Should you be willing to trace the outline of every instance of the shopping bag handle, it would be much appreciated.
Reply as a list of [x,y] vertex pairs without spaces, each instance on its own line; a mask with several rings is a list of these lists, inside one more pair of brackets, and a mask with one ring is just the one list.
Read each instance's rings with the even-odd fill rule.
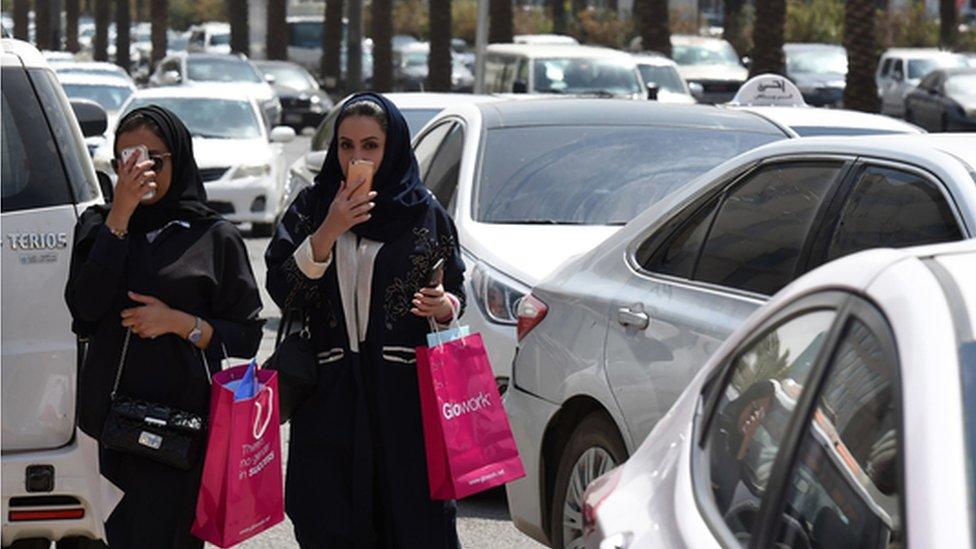
[[254,423],[252,426],[252,434],[255,439],[260,439],[264,434],[270,422],[273,411],[273,406],[274,390],[269,386],[265,386],[269,394],[267,413],[262,424],[259,426],[261,414],[263,407],[259,399],[255,398],[255,405],[257,408],[257,412]]

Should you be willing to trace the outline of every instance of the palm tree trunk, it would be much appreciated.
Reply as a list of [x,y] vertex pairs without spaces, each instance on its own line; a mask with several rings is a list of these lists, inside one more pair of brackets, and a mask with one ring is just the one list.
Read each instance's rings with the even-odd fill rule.
[[51,8],[49,0],[35,0],[35,39],[36,45],[39,50],[51,50]]
[[115,0],[116,4],[116,64],[129,72],[131,63],[130,54],[130,37],[131,17],[129,0]]
[[553,24],[553,32],[557,34],[565,34],[566,30],[566,26],[565,7],[564,0],[548,0],[552,16]]
[[509,43],[513,41],[513,17],[512,0],[490,0],[490,11],[489,34],[488,39],[489,43]]
[[572,20],[578,22],[580,12],[586,9],[587,4],[586,0],[570,0],[571,10],[571,16]]
[[756,0],[756,16],[753,35],[754,48],[751,75],[768,73],[785,74],[783,47],[785,28],[786,6],[785,0]]
[[877,90],[874,78],[877,64],[875,37],[875,11],[874,0],[846,0],[845,5],[845,19],[843,44],[848,51],[849,67],[844,95],[845,108],[870,112],[877,112],[878,102]]
[[341,76],[340,55],[341,57],[342,34],[343,0],[326,0],[323,41],[322,69],[321,74],[327,89],[334,90],[340,87]]
[[730,43],[739,55],[743,55],[747,53],[747,48],[745,38],[743,35],[744,20],[743,7],[746,0],[726,0],[725,5],[725,11],[723,21],[723,38]]
[[80,4],[79,0],[65,0],[66,22],[66,27],[65,31],[66,39],[66,48],[68,52],[77,53],[80,49],[78,39],[79,14]]
[[225,6],[228,12],[228,19],[231,29],[231,36],[230,43],[232,52],[249,55],[248,6],[247,0],[226,0]]
[[430,52],[428,62],[428,73],[427,84],[429,91],[450,92],[451,84],[452,63],[450,43],[451,39],[451,0],[429,0]]
[[394,31],[393,22],[393,0],[372,0],[372,26],[373,48],[373,73],[372,88],[377,91],[385,92],[393,90],[393,69],[392,36]]
[[95,24],[96,30],[93,42],[93,58],[97,61],[107,61],[108,31],[110,23],[110,0],[95,0]]
[[29,38],[29,22],[30,0],[14,0],[13,5],[13,16],[14,22],[13,35],[17,40],[27,41]]
[[958,32],[958,15],[955,0],[940,0],[940,46],[944,49],[951,50],[955,48],[957,44]]
[[151,58],[153,67],[166,56],[167,50],[168,7],[168,0],[150,0],[150,9],[151,31],[152,49]]
[[288,31],[286,22],[287,0],[268,0],[267,15],[266,50],[268,59],[279,60],[287,60],[287,35]]
[[636,0],[635,5],[638,14],[641,39],[643,49],[658,52],[670,57],[671,53],[669,15],[669,5],[668,0]]

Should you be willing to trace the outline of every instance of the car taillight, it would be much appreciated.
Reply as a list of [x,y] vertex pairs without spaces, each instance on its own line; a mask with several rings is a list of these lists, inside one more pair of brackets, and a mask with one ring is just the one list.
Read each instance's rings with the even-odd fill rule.
[[519,342],[546,317],[548,310],[547,305],[530,293],[521,298],[518,307],[517,318],[517,338]]

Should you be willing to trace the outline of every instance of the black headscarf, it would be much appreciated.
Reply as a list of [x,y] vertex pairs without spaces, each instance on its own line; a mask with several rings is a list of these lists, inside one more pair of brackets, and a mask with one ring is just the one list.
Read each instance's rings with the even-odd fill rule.
[[[387,127],[384,153],[379,169],[373,176],[373,190],[377,192],[371,217],[368,221],[354,226],[351,230],[359,236],[381,242],[389,242],[414,225],[431,204],[431,194],[420,180],[419,169],[410,142],[409,128],[403,116],[393,103],[380,94],[367,92],[356,94],[344,103],[343,110],[360,101],[370,101],[380,106],[387,116]],[[318,202],[316,225],[322,222],[341,185],[343,174],[338,158],[339,122],[344,118],[341,112],[336,119],[333,135],[323,167],[316,179],[312,191]]]
[[[168,109],[155,105],[149,105],[129,112],[119,122],[117,127],[121,128],[126,121],[136,115],[142,115],[152,120],[158,128],[163,140],[167,145],[171,154],[172,175],[169,189],[161,200],[153,204],[141,203],[135,210],[129,221],[129,231],[143,233],[158,229],[174,220],[192,221],[220,219],[220,215],[206,205],[207,195],[194,157],[191,134],[179,117]],[[117,147],[119,135],[117,132],[113,146],[113,153]]]

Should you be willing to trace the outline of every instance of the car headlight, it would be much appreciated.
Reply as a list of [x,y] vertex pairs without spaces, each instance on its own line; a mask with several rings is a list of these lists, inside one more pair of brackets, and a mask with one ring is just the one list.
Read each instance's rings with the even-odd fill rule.
[[518,320],[517,309],[519,300],[529,292],[529,288],[521,283],[478,261],[471,273],[471,282],[475,300],[483,313],[491,322],[510,325],[516,325]]
[[239,179],[251,177],[262,177],[270,174],[271,170],[271,166],[268,164],[257,164],[253,165],[240,165],[236,167],[231,177],[233,179]]

